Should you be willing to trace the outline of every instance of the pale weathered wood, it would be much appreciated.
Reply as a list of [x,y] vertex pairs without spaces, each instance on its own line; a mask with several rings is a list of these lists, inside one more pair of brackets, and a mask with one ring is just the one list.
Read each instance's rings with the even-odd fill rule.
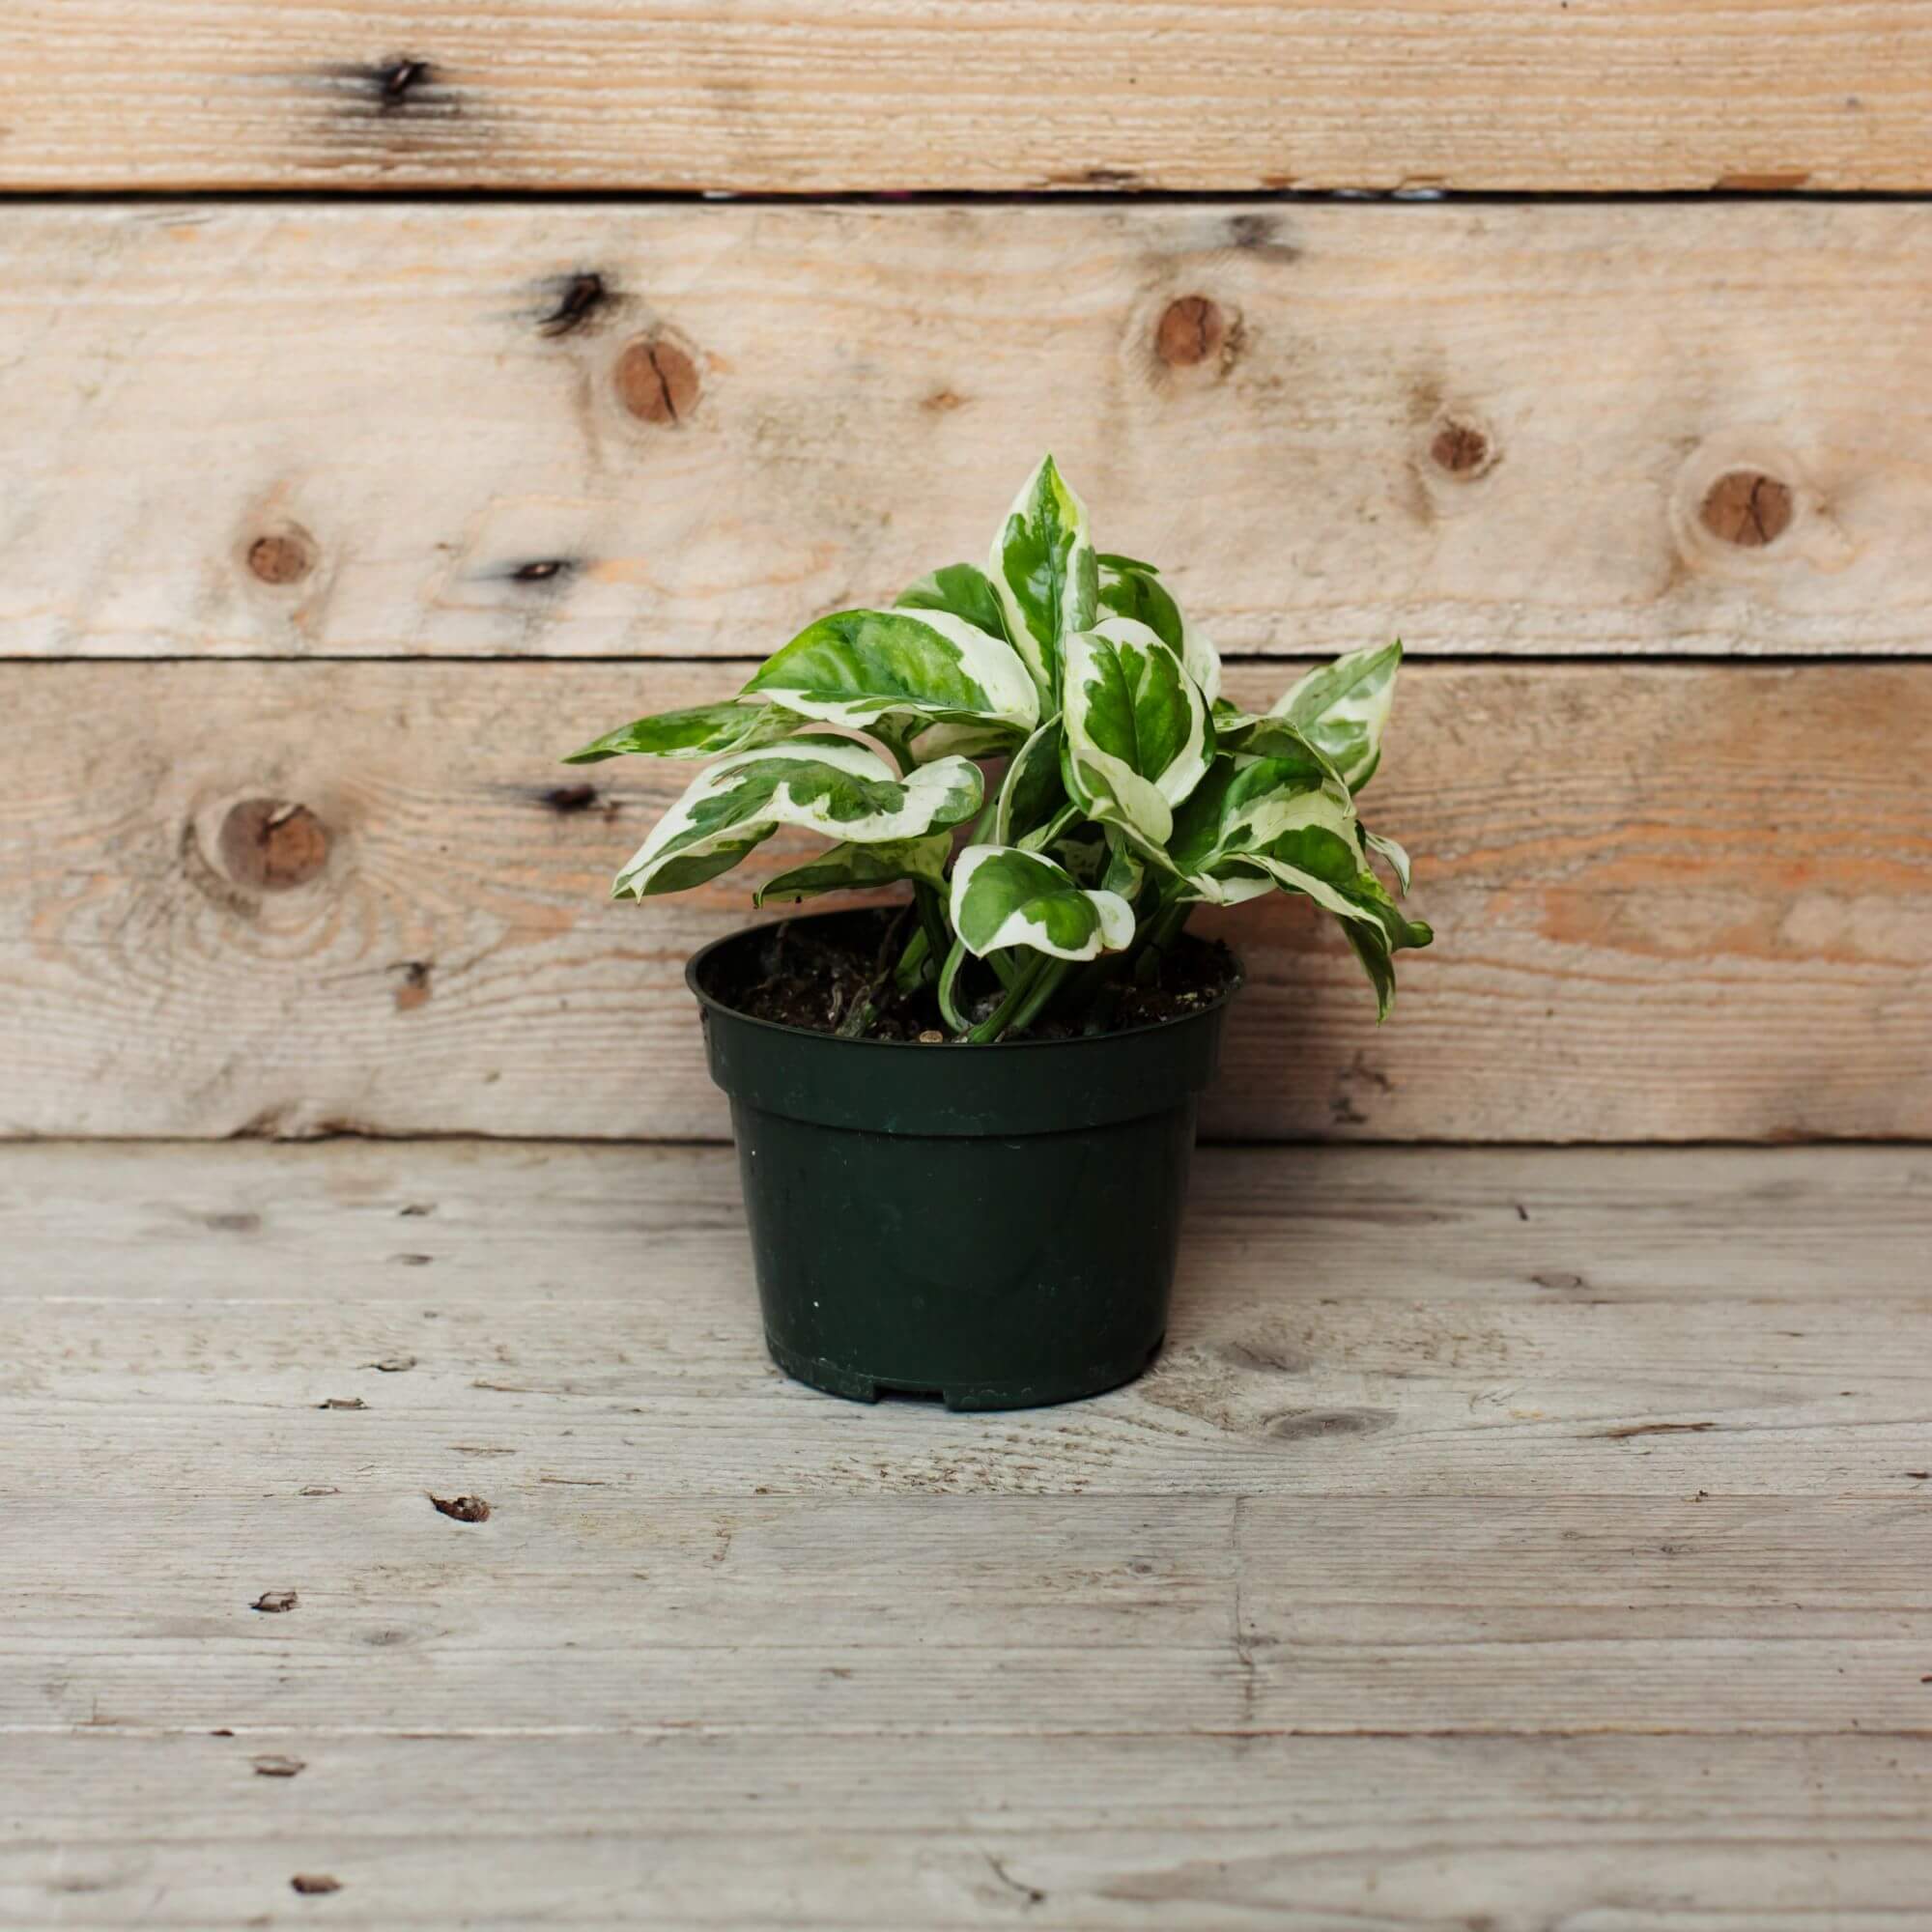
[[[355,1926],[490,1924],[941,1927],[1193,1928],[1243,1932],[1259,1923],[1309,1932],[1439,1932],[1445,1925],[1670,1932],[1895,1932],[1917,1915],[1932,1877],[1922,1833],[1932,1790],[1922,1745],[1893,1738],[1706,1739],[914,1738],[737,1738],[481,1736],[404,1740],[303,1731],[148,1738],[112,1725],[83,1736],[6,1738],[16,1792],[0,1847],[0,1923],[231,1927],[307,1913]],[[343,1889],[321,1901],[291,1898],[289,1875],[307,1869],[338,1877]],[[295,1778],[257,1776],[253,1760],[277,1755],[302,1761]]]
[[862,6],[850,0],[543,5],[526,0],[66,0],[56,9],[20,9],[0,31],[0,185],[16,187],[625,187],[768,190],[1349,187],[1559,188],[1923,188],[1931,185],[1932,28],[1911,0],[1445,0],[1369,10],[1325,0],[1009,0],[962,8],[919,0]]
[[[1170,1356],[1139,1386],[1075,1408],[973,1419],[902,1403],[864,1409],[777,1380],[761,1362],[724,1150],[337,1143],[318,1147],[35,1145],[0,1154],[0,1924],[228,1926],[298,1913],[360,1926],[526,1923],[773,1926],[1362,1927],[1860,1932],[1911,1923],[1929,1888],[1925,1444],[1932,1439],[1932,1304],[1923,1276],[1932,1172],[1918,1151],[1206,1151]],[[484,1496],[487,1520],[453,1522],[431,1496]],[[274,1588],[298,1593],[282,1615],[246,1607]],[[298,1901],[297,1873],[341,1889]]]
[[[633,762],[571,772],[551,757],[613,721],[732,689],[744,666],[19,665],[0,676],[0,1127],[22,1133],[181,1134],[467,1131],[667,1138],[724,1132],[681,968],[694,946],[751,919],[746,872],[641,908],[606,902],[607,880],[686,774]],[[1932,1133],[1928,769],[1913,748],[1932,740],[1932,667],[1421,666],[1409,673],[1370,817],[1416,852],[1416,907],[1437,926],[1435,950],[1405,958],[1402,1006],[1379,1032],[1353,959],[1297,900],[1202,921],[1241,946],[1251,974],[1203,1121],[1209,1134],[1511,1140],[1769,1139]],[[273,891],[223,855],[222,827],[248,801],[302,805],[315,820],[276,848],[300,882]],[[1240,667],[1232,691],[1259,702],[1289,673]]]
[[[1224,647],[1275,654],[1338,651],[1400,632],[1417,653],[1924,653],[1932,635],[1932,422],[1900,375],[1932,364],[1932,207],[1877,205],[893,207],[192,205],[16,207],[0,232],[0,650],[20,655],[526,653],[759,656],[822,610],[885,598],[936,562],[980,555],[1021,475],[1049,445],[1092,501],[1107,543],[1157,561]],[[1791,497],[1719,497],[1721,536],[1701,520],[1714,484],[1766,476]],[[102,99],[99,78],[83,95],[33,82],[36,109]]]
[[474,1492],[504,1506],[503,1523],[569,1501],[650,1518],[655,1497],[1006,1495],[1368,1497],[1400,1510],[1472,1496],[1853,1497],[1878,1511],[1918,1508],[1932,1463],[1932,1285],[1925,1272],[1932,1175],[1923,1153],[1888,1150],[1564,1152],[1204,1150],[1167,1352],[1153,1375],[1106,1402],[984,1420],[905,1405],[858,1409],[782,1381],[764,1359],[728,1151],[396,1146],[7,1150],[0,1383],[9,1423],[0,1494],[14,1505],[119,1495],[132,1458],[156,1498],[297,1499],[313,1487],[368,1500],[406,1539],[447,1528],[422,1497]]

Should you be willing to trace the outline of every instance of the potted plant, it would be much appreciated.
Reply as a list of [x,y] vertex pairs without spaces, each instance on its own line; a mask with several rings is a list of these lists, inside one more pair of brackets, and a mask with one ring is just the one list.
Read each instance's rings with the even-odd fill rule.
[[1035,469],[995,536],[987,570],[955,563],[918,581],[889,609],[845,611],[817,619],[765,663],[731,701],[640,719],[573,755],[711,759],[616,877],[614,895],[642,898],[697,886],[735,866],[782,825],[837,841],[757,888],[755,904],[909,883],[904,902],[753,928],[707,946],[689,963],[714,1077],[730,1098],[769,1347],[781,1368],[818,1388],[871,1401],[883,1390],[940,1394],[952,1408],[1016,1406],[1076,1399],[1129,1380],[1150,1363],[1163,1333],[1199,1094],[1213,1076],[1224,1010],[1241,978],[1233,954],[1182,931],[1190,910],[1284,891],[1310,898],[1339,921],[1387,1014],[1397,951],[1429,943],[1371,867],[1376,853],[1406,891],[1409,866],[1401,846],[1361,828],[1352,798],[1377,769],[1401,644],[1356,652],[1301,678],[1264,715],[1223,701],[1216,651],[1184,617],[1152,565],[1094,550],[1086,509],[1047,458]]

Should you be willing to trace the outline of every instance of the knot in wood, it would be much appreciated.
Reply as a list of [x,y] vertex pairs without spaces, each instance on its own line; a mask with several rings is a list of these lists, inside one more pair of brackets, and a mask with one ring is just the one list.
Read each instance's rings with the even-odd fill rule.
[[1763,548],[1775,542],[1790,525],[1794,512],[1794,496],[1788,485],[1759,470],[1737,469],[1720,476],[1706,493],[1699,513],[1705,527],[1722,541],[1744,548]]
[[247,565],[251,573],[263,583],[279,586],[298,582],[313,570],[315,558],[313,546],[303,533],[292,530],[266,533],[256,538],[246,553]]
[[1441,470],[1460,479],[1471,478],[1490,466],[1491,448],[1487,435],[1472,425],[1452,419],[1443,423],[1437,430],[1431,443],[1431,458]]
[[280,891],[299,886],[315,878],[326,866],[329,843],[327,828],[305,806],[268,799],[250,799],[230,809],[219,833],[219,853],[224,868],[235,882],[260,891]]
[[1228,336],[1226,319],[1218,304],[1205,297],[1193,294],[1171,302],[1160,318],[1155,334],[1155,351],[1161,361],[1171,367],[1195,366],[1220,354]]
[[687,419],[696,406],[700,386],[697,371],[689,355],[670,340],[661,337],[640,338],[628,345],[618,357],[612,378],[622,407],[640,420],[654,424],[674,424]]

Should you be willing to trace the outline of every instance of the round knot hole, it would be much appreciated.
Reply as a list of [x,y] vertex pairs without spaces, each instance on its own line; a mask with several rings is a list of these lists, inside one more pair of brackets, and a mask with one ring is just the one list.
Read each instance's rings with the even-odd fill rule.
[[1434,436],[1430,450],[1432,461],[1445,473],[1463,480],[1469,480],[1483,472],[1490,465],[1492,454],[1490,440],[1483,431],[1468,423],[1452,419],[1442,423]]
[[329,841],[326,827],[305,806],[266,799],[250,799],[232,807],[222,823],[218,842],[222,866],[237,883],[260,891],[279,891],[300,886],[320,874],[327,861]]
[[304,579],[314,569],[315,554],[312,542],[300,531],[283,530],[259,536],[250,545],[246,553],[247,569],[262,582],[277,586],[292,584]]
[[1738,469],[1719,477],[1705,494],[1700,510],[1701,523],[1719,540],[1748,549],[1763,548],[1773,543],[1790,526],[1796,506],[1790,486],[1761,471]]
[[1227,319],[1218,304],[1204,296],[1194,295],[1177,298],[1164,310],[1155,331],[1155,351],[1161,361],[1169,367],[1192,367],[1220,355],[1228,337]]
[[640,420],[654,424],[675,424],[688,418],[696,404],[700,385],[697,371],[690,355],[676,344],[661,336],[641,338],[629,344],[616,360],[613,379],[618,398],[626,410]]

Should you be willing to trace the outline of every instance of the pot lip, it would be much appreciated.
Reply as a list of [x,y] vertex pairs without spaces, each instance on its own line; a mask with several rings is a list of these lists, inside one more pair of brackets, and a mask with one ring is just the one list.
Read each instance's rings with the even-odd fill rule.
[[[713,954],[748,935],[801,922],[791,919],[765,922],[739,927],[705,944],[689,957],[683,978],[706,1017],[715,1012],[736,1024],[783,1037],[823,1042],[840,1048],[891,1052],[922,1050],[918,1041],[851,1038],[750,1015],[712,995],[700,982],[699,972]],[[1227,947],[1236,966],[1233,980],[1216,999],[1182,1016],[1097,1035],[1047,1040],[994,1041],[973,1047],[975,1058],[1000,1054],[1011,1055],[1097,1048],[1126,1040],[1168,1035],[1221,1012],[1245,985],[1246,967],[1238,952]],[[806,920],[841,918],[863,906],[805,915]]]

